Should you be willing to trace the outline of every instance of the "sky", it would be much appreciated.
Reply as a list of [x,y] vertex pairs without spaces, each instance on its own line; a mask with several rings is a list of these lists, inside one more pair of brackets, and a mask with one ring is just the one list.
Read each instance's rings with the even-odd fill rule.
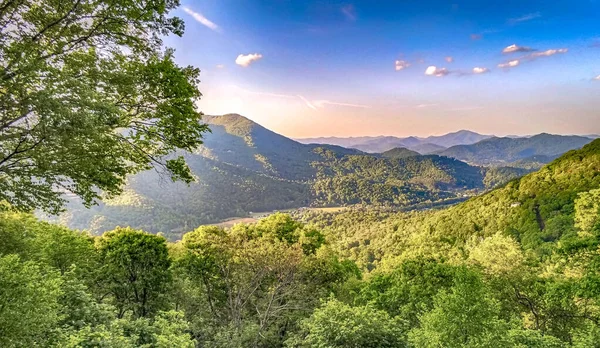
[[202,99],[199,103],[200,110],[209,115],[239,113],[278,133],[294,138],[328,136],[428,136],[466,129],[486,134],[505,135],[523,135],[544,132],[559,134],[600,134],[600,0],[488,1],[402,1],[182,0],[181,7],[172,13],[185,21],[186,29],[183,37],[167,37],[164,44],[175,49],[178,64],[200,67]]

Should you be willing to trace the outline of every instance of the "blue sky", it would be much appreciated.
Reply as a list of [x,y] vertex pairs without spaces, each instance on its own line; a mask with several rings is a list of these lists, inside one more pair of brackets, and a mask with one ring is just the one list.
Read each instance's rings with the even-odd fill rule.
[[583,134],[600,133],[600,0],[575,1],[312,1],[188,0],[174,13],[186,21],[186,32],[182,38],[170,37],[165,40],[166,45],[175,48],[179,63],[199,67],[202,71],[201,91],[205,95],[199,105],[206,114],[239,113],[289,137],[384,135],[430,135],[465,129],[497,135],[540,133]]

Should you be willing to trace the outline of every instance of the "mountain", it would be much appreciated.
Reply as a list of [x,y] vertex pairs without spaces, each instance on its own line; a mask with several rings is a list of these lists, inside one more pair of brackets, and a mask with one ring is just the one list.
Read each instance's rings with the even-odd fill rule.
[[406,148],[400,147],[386,151],[381,154],[383,157],[390,158],[394,158],[399,159],[409,157],[417,156],[421,155],[419,152],[413,151]]
[[516,162],[522,166],[528,163],[546,163],[558,157],[569,150],[577,149],[592,141],[590,138],[579,136],[570,136],[554,135],[544,133],[527,138],[490,138],[471,145],[457,145],[437,153],[441,155],[454,158],[474,164],[481,165],[509,165]]
[[221,116],[205,116],[204,121],[209,124],[212,133],[205,135],[204,144],[193,152],[183,154],[197,181],[189,185],[167,182],[153,169],[130,177],[124,193],[89,209],[84,208],[78,201],[71,201],[67,213],[57,218],[72,228],[87,229],[96,233],[127,225],[153,232],[163,231],[173,239],[183,232],[202,224],[217,222],[227,218],[248,216],[249,212],[258,212],[312,206],[333,206],[349,204],[370,204],[400,206],[451,199],[489,188],[490,183],[502,183],[519,175],[509,170],[495,173],[488,169],[472,166],[460,161],[438,156],[422,156],[407,149],[392,151],[385,156],[367,154],[357,150],[333,145],[303,144],[275,133],[240,115],[232,114]]
[[[306,144],[316,143],[317,144],[330,144],[353,148],[370,153],[381,153],[397,147],[404,147],[424,154],[450,147],[456,145],[468,145],[492,137],[488,135],[483,135],[467,130],[462,130],[439,136],[430,136],[425,138],[415,137],[406,137],[404,138],[392,136],[362,137],[352,137],[348,138],[332,137],[315,138],[295,139],[299,142]],[[432,148],[437,145],[439,148]],[[425,148],[420,148],[425,145]]]
[[493,136],[488,135],[484,135],[474,132],[466,130],[461,130],[456,132],[450,133],[440,136],[431,136],[423,139],[422,143],[429,143],[445,147],[447,148],[452,146],[459,145],[468,145],[476,143],[482,140],[489,138]]
[[[534,250],[539,256],[548,255],[549,245],[557,246],[578,236],[584,226],[600,226],[600,215],[598,211],[597,198],[600,191],[600,139],[585,145],[582,149],[570,151],[539,170],[512,181],[501,187],[447,209],[393,214],[385,213],[378,215],[374,213],[365,214],[364,210],[357,209],[334,213],[325,212],[303,216],[302,220],[327,229],[327,236],[333,239],[334,246],[341,250],[349,257],[369,268],[384,264],[389,261],[415,257],[414,250],[418,250],[418,255],[446,258],[456,257],[452,250],[460,249],[470,242],[501,233],[515,238],[526,250]],[[585,220],[581,216],[588,216]]]
[[443,146],[430,143],[425,143],[417,145],[411,147],[411,151],[412,150],[424,155],[429,154],[433,154],[439,152],[440,152],[446,149],[447,148]]

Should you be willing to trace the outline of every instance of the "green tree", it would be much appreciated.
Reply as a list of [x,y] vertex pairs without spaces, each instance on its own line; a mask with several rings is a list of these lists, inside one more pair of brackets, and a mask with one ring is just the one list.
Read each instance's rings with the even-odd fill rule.
[[154,167],[174,179],[193,180],[183,157],[169,157],[176,149],[191,150],[201,144],[201,135],[209,128],[200,122],[201,116],[194,104],[201,95],[197,88],[199,70],[192,67],[180,67],[174,62],[172,50],[163,48],[161,38],[169,34],[182,35],[184,26],[182,19],[167,16],[179,4],[179,0],[153,0],[140,2],[132,0],[12,0],[0,4],[0,200],[6,200],[15,208],[29,210],[36,208],[55,213],[63,206],[62,192],[69,191],[80,197],[87,206],[94,203],[102,192],[108,196],[119,195],[127,175]]
[[0,347],[17,347],[48,346],[52,338],[52,330],[58,329],[59,319],[59,297],[61,293],[61,279],[57,272],[45,270],[37,263],[30,261],[22,262],[17,255],[0,256]]
[[442,290],[434,297],[434,308],[420,317],[421,327],[412,330],[409,335],[412,344],[419,347],[446,347],[451,348],[468,347],[472,348],[477,347],[506,347],[510,346],[507,336],[508,324],[499,318],[499,304],[489,294],[485,285],[477,273],[464,267],[455,275],[455,285],[448,291]]
[[312,316],[301,323],[302,333],[289,339],[286,344],[290,347],[354,348],[378,348],[407,347],[406,336],[406,323],[399,319],[392,317],[384,311],[379,310],[369,305],[365,306],[352,307],[334,299],[330,300],[320,308],[316,309]]
[[121,228],[104,234],[97,242],[100,261],[103,266],[99,271],[99,281],[102,287],[112,295],[112,299],[118,311],[118,318],[123,317],[126,312],[131,311],[135,318],[151,316],[159,310],[164,308],[166,298],[172,279],[170,268],[171,262],[167,249],[166,240],[162,237],[127,228]]

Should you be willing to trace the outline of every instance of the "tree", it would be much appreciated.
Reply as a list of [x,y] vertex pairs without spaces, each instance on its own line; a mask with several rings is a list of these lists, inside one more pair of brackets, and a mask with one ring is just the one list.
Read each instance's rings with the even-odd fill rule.
[[201,134],[209,129],[200,122],[201,113],[196,110],[195,102],[201,95],[197,88],[199,70],[192,67],[180,67],[174,62],[172,50],[163,48],[161,38],[169,34],[182,35],[184,27],[182,19],[167,16],[179,4],[179,0],[151,0],[142,2],[131,0],[7,0],[0,3],[0,200],[6,200],[15,208],[23,210],[40,209],[54,213],[60,211],[64,202],[62,192],[76,193],[88,207],[104,194],[109,197],[120,193],[127,175],[152,168],[172,178],[189,182],[193,179],[183,157],[168,156],[178,149],[191,150],[201,144]]
[[30,261],[22,262],[17,255],[0,256],[0,346],[9,347],[48,346],[51,330],[57,328],[59,323],[59,302],[61,279],[57,272],[43,270],[38,263]]
[[420,317],[421,327],[412,330],[409,334],[410,341],[415,347],[446,347],[450,348],[469,347],[510,347],[507,337],[508,324],[499,318],[499,304],[488,293],[485,285],[478,274],[471,270],[463,268],[455,275],[455,285],[448,291],[442,290],[434,297],[434,308]]
[[171,263],[166,244],[166,240],[162,237],[128,228],[121,228],[106,233],[98,240],[97,245],[100,261],[103,265],[99,272],[99,281],[102,287],[110,294],[117,309],[119,318],[123,317],[127,311],[132,311],[134,318],[151,316],[164,307],[164,303],[171,281],[170,267]]
[[320,308],[316,309],[311,317],[303,321],[301,325],[303,333],[288,340],[287,345],[291,347],[296,347],[361,348],[377,347],[378,348],[407,347],[406,338],[406,323],[399,319],[391,317],[387,312],[376,309],[370,305],[364,306],[352,307],[332,298]]

